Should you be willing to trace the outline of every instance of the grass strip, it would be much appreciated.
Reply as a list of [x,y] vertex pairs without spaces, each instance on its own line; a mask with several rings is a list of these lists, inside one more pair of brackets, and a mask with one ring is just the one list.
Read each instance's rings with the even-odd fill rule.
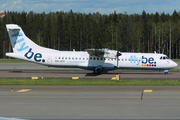
[[28,61],[17,59],[0,59],[0,63],[20,63],[24,62],[22,63],[28,62],[30,61]]
[[119,80],[119,82],[118,82],[115,80],[111,80],[93,79],[81,79],[77,80],[67,79],[40,79],[36,80],[28,79],[0,79],[0,85],[111,85],[128,86],[169,86],[179,86],[180,84],[180,80]]
[[171,59],[175,62],[180,62],[180,59]]

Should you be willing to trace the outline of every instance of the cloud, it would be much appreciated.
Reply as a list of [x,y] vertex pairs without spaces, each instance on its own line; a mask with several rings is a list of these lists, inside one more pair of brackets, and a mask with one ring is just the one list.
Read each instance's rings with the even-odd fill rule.
[[0,7],[5,7],[7,5],[5,4],[4,4]]

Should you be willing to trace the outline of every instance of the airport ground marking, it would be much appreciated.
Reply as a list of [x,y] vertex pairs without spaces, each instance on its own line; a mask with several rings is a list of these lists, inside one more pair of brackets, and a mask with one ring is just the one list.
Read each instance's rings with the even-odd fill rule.
[[143,93],[145,92],[148,93],[146,92],[150,93],[154,90],[143,90],[141,94],[141,101],[143,98]]
[[145,90],[142,92],[152,92],[154,90]]
[[[58,98],[63,99],[72,98],[77,99],[75,98],[80,99],[78,98],[85,99],[91,98],[104,99],[109,99],[107,98],[112,99],[117,99],[115,98],[125,99],[133,99],[131,98],[139,99],[139,96],[0,96],[0,98],[47,98],[54,99]],[[149,99],[147,98],[160,99],[165,99],[163,98],[172,99],[180,99],[180,97],[178,96],[146,96],[143,98]]]
[[17,92],[27,92],[31,90],[32,89],[24,89],[16,91]]
[[37,77],[31,77],[31,79],[40,79]]
[[79,79],[79,77],[72,77],[73,80],[75,80]]
[[112,77],[111,80],[117,80],[116,77]]

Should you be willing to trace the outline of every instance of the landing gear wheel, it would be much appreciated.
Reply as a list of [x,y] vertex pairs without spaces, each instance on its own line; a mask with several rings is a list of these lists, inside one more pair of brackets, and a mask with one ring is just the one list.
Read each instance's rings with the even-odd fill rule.
[[94,70],[94,74],[101,74],[102,71],[100,70]]
[[164,74],[168,75],[166,74],[168,74],[168,70],[164,70]]
[[164,74],[168,74],[168,72],[164,72]]

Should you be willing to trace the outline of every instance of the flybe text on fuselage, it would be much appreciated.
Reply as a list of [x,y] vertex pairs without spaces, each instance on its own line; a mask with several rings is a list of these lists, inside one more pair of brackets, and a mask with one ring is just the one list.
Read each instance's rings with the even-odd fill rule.
[[135,56],[137,55],[131,55],[130,58],[130,63],[136,63],[137,66],[141,65],[142,66],[155,67],[156,67],[156,60],[155,62],[153,57],[146,58],[148,57],[143,56],[138,58],[138,57]]

